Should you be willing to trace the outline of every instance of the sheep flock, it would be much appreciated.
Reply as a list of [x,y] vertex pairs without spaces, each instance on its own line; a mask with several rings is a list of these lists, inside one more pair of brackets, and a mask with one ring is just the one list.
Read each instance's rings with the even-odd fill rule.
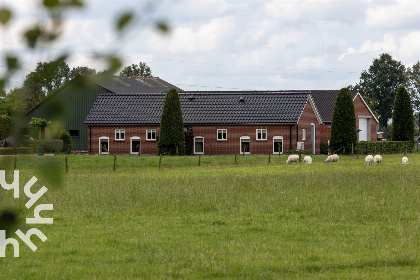
[[[373,155],[367,155],[365,158],[365,162],[367,166],[374,165],[381,165],[382,163],[382,156],[380,155],[371,156]],[[293,154],[287,157],[289,158],[286,160],[286,164],[299,164],[299,155],[295,154]],[[340,157],[336,154],[332,154],[334,155],[329,155],[325,161],[326,164],[332,162],[338,164],[339,158]],[[310,165],[312,164],[312,160],[311,156],[308,155],[304,157],[303,162],[306,165]],[[402,163],[404,166],[408,164],[408,159],[405,155],[402,159]]]

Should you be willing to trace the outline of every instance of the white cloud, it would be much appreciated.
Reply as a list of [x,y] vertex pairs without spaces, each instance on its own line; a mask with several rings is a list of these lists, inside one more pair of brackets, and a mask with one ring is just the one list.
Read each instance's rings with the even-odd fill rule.
[[366,13],[365,26],[368,28],[374,28],[385,29],[396,28],[401,27],[412,21],[417,22],[413,27],[418,29],[418,19],[420,16],[420,2],[416,0],[399,0],[388,3],[382,2],[373,3],[367,8]]

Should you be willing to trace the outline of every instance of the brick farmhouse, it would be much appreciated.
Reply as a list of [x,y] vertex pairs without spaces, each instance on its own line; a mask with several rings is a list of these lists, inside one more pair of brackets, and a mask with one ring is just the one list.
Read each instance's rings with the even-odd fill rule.
[[[187,140],[191,145],[190,154],[281,154],[288,150],[302,149],[312,154],[320,154],[320,142],[329,142],[332,114],[338,91],[317,90],[319,91],[277,91],[179,92]],[[157,144],[162,109],[166,93],[147,93],[113,94],[99,94],[86,119],[89,153],[98,154],[158,154]],[[377,120],[360,95],[356,91],[352,92],[354,102],[359,141],[376,141]]]

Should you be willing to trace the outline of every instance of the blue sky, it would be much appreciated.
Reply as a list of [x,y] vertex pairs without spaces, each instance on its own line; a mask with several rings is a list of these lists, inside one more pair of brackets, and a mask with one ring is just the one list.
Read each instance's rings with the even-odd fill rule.
[[[240,0],[208,0],[204,1],[190,0],[157,1],[111,0],[85,0],[85,9],[67,14],[62,36],[56,43],[28,52],[21,38],[23,28],[34,22],[46,23],[46,16],[38,9],[39,1],[15,0],[0,0],[0,6],[7,5],[15,11],[15,17],[9,27],[0,29],[0,42],[1,54],[19,54],[23,56],[22,70],[10,80],[9,87],[20,86],[26,74],[35,68],[37,62],[52,60],[62,53],[70,54],[67,62],[70,67],[85,66],[103,70],[104,64],[95,57],[99,54],[116,52],[127,66],[144,60],[151,68],[153,74],[185,90],[287,90],[310,89],[338,89],[358,82],[361,72],[368,69],[374,59],[384,52],[388,53],[408,67],[420,60],[420,1],[416,0],[340,0],[274,0],[262,1]],[[114,25],[116,14],[127,11],[135,11],[140,17],[124,36],[115,36]],[[156,31],[151,23],[163,19],[171,25],[171,33],[165,36]]]

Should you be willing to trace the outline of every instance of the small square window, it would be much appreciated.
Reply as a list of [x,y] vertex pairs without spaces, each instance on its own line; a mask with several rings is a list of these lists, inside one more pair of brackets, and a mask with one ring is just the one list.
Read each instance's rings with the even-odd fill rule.
[[217,140],[220,141],[226,141],[227,139],[227,129],[217,129]]
[[267,129],[257,129],[256,132],[256,140],[267,140]]
[[123,141],[125,138],[125,130],[123,129],[116,129],[115,132],[115,140],[118,141]]
[[149,141],[156,141],[156,129],[148,129],[150,130],[146,130],[146,140]]

